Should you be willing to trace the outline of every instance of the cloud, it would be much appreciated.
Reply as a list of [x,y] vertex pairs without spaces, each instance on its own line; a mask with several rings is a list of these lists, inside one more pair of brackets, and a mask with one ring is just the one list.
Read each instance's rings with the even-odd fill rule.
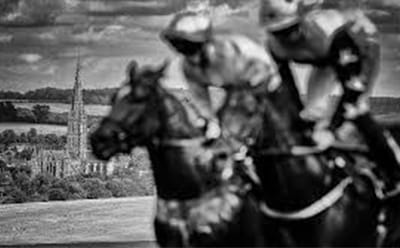
[[397,6],[400,7],[400,1],[396,0],[382,0],[382,3],[385,5]]
[[13,37],[13,35],[7,34],[0,34],[0,43],[8,43],[12,41]]
[[41,55],[37,54],[23,54],[18,57],[26,62],[31,63],[35,63],[39,61],[43,58]]
[[140,27],[127,28],[122,25],[111,24],[104,27],[91,26],[77,33],[72,35],[72,40],[85,43],[92,42],[102,43],[107,42],[113,42],[118,43],[129,42],[130,35],[133,34],[139,37],[139,33],[142,31]]
[[16,27],[21,26],[40,26],[55,25],[59,16],[66,10],[66,6],[65,0],[3,0],[2,5],[0,9],[0,26],[12,26]]
[[43,40],[47,40],[52,41],[57,39],[56,35],[54,33],[50,32],[45,32],[43,33],[37,34],[37,38],[38,37]]
[[231,9],[239,8],[248,3],[252,0],[150,0],[146,1],[140,0],[133,0],[129,1],[125,0],[120,0],[116,1],[112,0],[97,0],[95,1],[84,1],[86,5],[86,14],[92,16],[138,16],[171,15],[183,10],[195,10],[207,8],[211,8],[221,6],[226,6]]
[[54,65],[51,65],[49,66],[41,71],[43,72],[41,73],[49,75],[54,75],[56,72],[58,68],[58,67]]

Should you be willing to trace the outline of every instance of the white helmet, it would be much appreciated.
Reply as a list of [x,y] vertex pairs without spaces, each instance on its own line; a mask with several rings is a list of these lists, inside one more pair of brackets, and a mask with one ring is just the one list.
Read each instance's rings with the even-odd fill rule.
[[266,27],[270,31],[276,31],[284,29],[289,27],[299,22],[302,15],[315,8],[320,6],[323,2],[323,0],[260,0],[260,23]]
[[162,32],[162,37],[168,40],[171,39],[181,39],[193,42],[203,42],[207,41],[211,39],[212,31],[212,21],[207,15],[199,14],[195,12],[183,12],[185,13],[180,13],[175,16],[167,28],[167,29]]

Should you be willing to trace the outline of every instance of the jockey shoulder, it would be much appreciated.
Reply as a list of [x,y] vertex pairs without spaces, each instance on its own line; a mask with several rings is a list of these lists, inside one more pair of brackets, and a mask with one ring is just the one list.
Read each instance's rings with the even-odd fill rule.
[[214,86],[221,87],[244,84],[256,85],[264,81],[277,72],[275,63],[270,55],[261,44],[259,44],[245,36],[239,35],[215,35],[212,40],[205,45],[203,52],[203,63],[195,64],[185,61],[183,66],[186,77],[192,81],[205,83]]
[[316,9],[304,15],[296,28],[300,28],[303,36],[302,39],[294,44],[284,42],[275,35],[269,35],[267,45],[275,58],[282,61],[289,60],[300,63],[304,63],[320,65],[326,63],[331,63],[332,53],[335,53],[338,48],[349,46],[354,46],[362,53],[372,53],[375,51],[370,51],[371,43],[377,44],[377,30],[373,23],[360,11],[342,12],[331,9]]

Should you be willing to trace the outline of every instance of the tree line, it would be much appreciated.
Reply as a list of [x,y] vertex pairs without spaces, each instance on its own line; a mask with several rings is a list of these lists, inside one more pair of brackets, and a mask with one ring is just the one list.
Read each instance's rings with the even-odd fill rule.
[[[24,108],[17,108],[13,103],[9,101],[0,102],[0,122],[13,122],[32,123],[43,124],[66,125],[68,122],[68,113],[55,113],[50,111],[50,106],[48,105],[38,104],[34,105],[32,109]],[[99,116],[88,116],[88,127],[98,122],[102,118]]]
[[0,148],[0,153],[6,149],[11,145],[16,144],[26,144],[35,145],[39,147],[52,149],[53,150],[59,150],[64,149],[65,145],[66,145],[67,139],[65,135],[59,136],[53,133],[49,134],[39,134],[35,128],[31,128],[28,132],[24,132],[17,134],[14,130],[8,129],[0,133],[0,141],[1,139]]
[[[24,93],[12,91],[0,91],[0,100],[21,100],[36,101],[54,103],[64,103],[68,104],[71,103],[73,94],[72,89],[62,89],[56,88],[48,87],[34,90]],[[111,97],[117,92],[118,88],[106,88],[102,89],[83,89],[83,100],[85,104],[109,105]],[[182,94],[186,90],[176,89],[172,89],[175,93]]]
[[[0,91],[0,99],[5,100],[24,100],[57,103],[71,103],[73,93],[71,89],[61,89],[48,87],[30,91],[23,93],[11,91]],[[83,100],[85,104],[109,105],[111,97],[119,88],[106,88],[104,89],[99,89],[83,90]],[[400,108],[400,98],[384,97],[371,97],[371,104],[372,112],[376,114],[399,112]],[[186,97],[186,91],[181,89],[170,89],[173,93],[180,97]],[[4,105],[8,105],[9,109],[11,102],[5,103],[5,101],[0,103],[0,112],[1,110],[0,120],[1,122],[1,117],[7,116],[6,112],[3,112]],[[24,111],[20,110],[22,117],[32,120],[34,117],[25,109]],[[64,118],[62,113],[58,116],[54,116],[55,113],[50,114],[55,118],[54,122],[57,122],[57,118]]]
[[31,123],[54,124],[63,124],[67,123],[68,113],[54,113],[50,112],[50,106],[46,105],[39,105],[41,104],[34,105],[32,109],[24,108],[17,108],[12,102],[7,101],[3,102],[0,102],[0,122],[18,122]]
[[112,176],[106,177],[97,174],[72,176],[65,178],[57,178],[49,174],[42,173],[32,176],[31,168],[24,166],[20,166],[13,168],[6,168],[5,163],[0,160],[0,204],[4,204],[34,202],[61,201],[68,200],[93,199],[119,197],[146,196],[154,194],[154,185],[151,174],[140,175],[134,168],[122,168],[116,171]]
[[113,170],[112,175],[103,175],[98,173],[84,174],[79,174],[63,178],[57,178],[47,173],[33,174],[32,168],[22,162],[14,167],[8,167],[6,162],[0,158],[0,204],[31,202],[41,202],[59,200],[93,199],[117,197],[146,196],[153,195],[155,190],[153,178],[150,168],[151,164],[148,158],[148,153],[141,149],[133,149],[130,160],[125,162],[121,162],[117,156],[116,160],[122,163]]
[[[0,91],[0,99],[26,100],[35,101],[42,101],[57,103],[71,103],[73,95],[73,89],[62,89],[49,87],[32,90],[24,93],[12,91]],[[107,88],[103,89],[83,89],[83,100],[85,104],[90,104],[107,105],[110,103],[109,99],[117,90],[117,88]]]

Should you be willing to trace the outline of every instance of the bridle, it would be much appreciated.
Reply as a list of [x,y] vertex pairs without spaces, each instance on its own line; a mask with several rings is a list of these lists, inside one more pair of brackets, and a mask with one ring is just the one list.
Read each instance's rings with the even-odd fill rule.
[[[127,147],[131,144],[130,140],[136,140],[135,144],[136,143],[141,143],[146,140],[146,137],[141,137],[137,142],[138,137],[133,134],[132,129],[133,125],[134,127],[134,123],[129,122],[129,116],[126,116],[120,120],[116,120],[109,117],[104,117],[104,122],[114,123],[112,124],[118,129],[116,137],[119,144],[123,147]],[[146,110],[148,104],[152,102],[152,97],[156,97],[154,101],[158,102],[160,101],[159,97],[155,96],[151,96],[151,94],[145,96],[134,98],[131,96],[131,92],[128,92],[129,96],[128,100],[130,105],[134,104],[141,107],[141,112],[139,118],[144,118],[141,116],[145,115]],[[114,96],[112,102],[114,102],[118,99],[116,99],[117,92]],[[132,86],[129,86],[130,90],[132,90]],[[123,86],[127,88],[127,85]],[[152,105],[157,105],[156,103]]]

